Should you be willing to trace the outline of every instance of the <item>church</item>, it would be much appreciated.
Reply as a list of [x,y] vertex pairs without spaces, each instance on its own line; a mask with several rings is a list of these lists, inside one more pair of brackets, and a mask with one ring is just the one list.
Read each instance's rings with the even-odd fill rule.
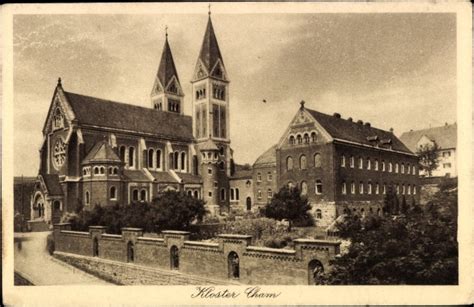
[[184,95],[169,43],[167,34],[154,84],[151,90],[149,107],[141,107],[68,92],[58,80],[43,129],[43,141],[40,150],[40,168],[31,199],[31,221],[41,221],[50,225],[59,222],[63,214],[82,208],[151,201],[162,192],[170,190],[180,191],[204,200],[210,215],[232,214],[241,215],[247,212],[257,212],[268,203],[282,186],[297,186],[308,199],[317,225],[328,227],[340,216],[349,212],[359,215],[381,214],[384,196],[391,190],[395,191],[401,201],[419,201],[418,158],[390,131],[381,130],[366,122],[349,117],[345,119],[338,113],[330,115],[306,108],[303,101],[280,140],[261,155],[251,167],[234,164],[229,131],[229,80],[210,16],[198,56],[192,79],[192,116],[184,114]]
[[193,94],[192,101],[193,116],[185,115],[183,111],[184,95],[169,43],[167,34],[154,84],[150,94],[150,107],[143,107],[91,97],[67,91],[59,78],[43,128],[43,139],[40,151],[40,168],[31,201],[31,219],[44,221],[48,224],[57,223],[65,212],[72,212],[81,207],[88,208],[99,205],[127,204],[140,201],[150,201],[161,192],[169,190],[181,191],[205,201],[210,214],[215,215],[228,210],[229,202],[227,195],[233,162],[229,136],[229,81],[211,19],[210,14],[201,49],[198,55],[194,75],[191,81]]

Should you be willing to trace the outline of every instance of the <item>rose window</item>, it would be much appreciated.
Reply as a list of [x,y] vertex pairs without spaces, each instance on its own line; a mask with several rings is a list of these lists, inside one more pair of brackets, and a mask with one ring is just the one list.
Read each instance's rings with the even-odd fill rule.
[[53,164],[55,165],[56,169],[58,169],[64,164],[66,155],[66,144],[64,143],[62,139],[58,139],[55,144],[54,146],[53,157]]

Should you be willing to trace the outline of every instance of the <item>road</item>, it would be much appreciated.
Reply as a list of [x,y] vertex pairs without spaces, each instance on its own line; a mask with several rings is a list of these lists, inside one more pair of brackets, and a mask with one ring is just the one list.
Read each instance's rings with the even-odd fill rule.
[[15,243],[14,270],[18,272],[25,278],[35,285],[76,285],[80,284],[87,285],[113,285],[109,283],[77,269],[50,256],[46,249],[46,237],[51,232],[32,232],[30,233],[15,233]]

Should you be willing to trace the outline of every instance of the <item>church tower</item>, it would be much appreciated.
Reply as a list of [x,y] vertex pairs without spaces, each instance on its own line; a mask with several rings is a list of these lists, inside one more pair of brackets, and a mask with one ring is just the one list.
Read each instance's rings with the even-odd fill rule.
[[217,177],[215,179],[213,191],[204,190],[202,194],[212,196],[212,198],[204,199],[209,202],[213,201],[214,195],[219,195],[217,200],[221,211],[229,206],[229,201],[227,193],[229,190],[229,185],[228,178],[231,174],[232,153],[230,148],[229,127],[229,81],[212,23],[210,12],[209,15],[206,30],[201,48],[196,64],[192,81],[193,132],[198,148],[201,152],[201,176],[203,176],[203,182],[207,180],[206,176],[210,176],[210,172],[202,159],[206,154],[202,151],[207,151],[211,143],[215,145],[217,149]]
[[177,72],[168,40],[168,33],[166,33],[165,43],[164,45],[160,63],[153,87],[150,95],[152,107],[157,110],[183,114],[183,100],[184,96]]

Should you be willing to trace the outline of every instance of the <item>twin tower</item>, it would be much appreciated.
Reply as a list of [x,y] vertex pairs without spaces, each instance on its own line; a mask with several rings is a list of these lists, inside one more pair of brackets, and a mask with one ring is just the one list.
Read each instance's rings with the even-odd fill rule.
[[[213,27],[211,18],[209,14],[206,30],[191,82],[192,86],[192,99],[193,133],[197,147],[196,157],[199,161],[194,161],[199,167],[203,185],[202,196],[209,206],[215,206],[215,209],[227,207],[229,203],[226,196],[229,187],[228,178],[231,174],[232,154],[230,147],[229,130],[229,81]],[[158,110],[183,115],[183,103],[184,95],[177,72],[168,40],[167,34],[157,74],[151,94],[152,107]]]

